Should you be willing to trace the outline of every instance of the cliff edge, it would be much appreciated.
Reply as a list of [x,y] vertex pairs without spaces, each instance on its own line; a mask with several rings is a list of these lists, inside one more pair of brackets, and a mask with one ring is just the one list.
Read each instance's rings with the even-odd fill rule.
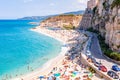
[[105,43],[109,45],[109,46],[113,51],[120,52],[120,0],[89,0],[87,4],[87,8],[81,22],[79,26],[81,30],[82,29],[86,29],[85,30],[92,27],[95,30],[99,31],[101,33],[101,37],[102,35],[105,39]]

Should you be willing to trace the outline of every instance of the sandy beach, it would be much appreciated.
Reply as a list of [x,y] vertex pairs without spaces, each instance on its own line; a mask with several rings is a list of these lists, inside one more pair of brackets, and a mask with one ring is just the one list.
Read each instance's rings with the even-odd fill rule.
[[[67,66],[69,65],[69,69],[72,69],[70,68],[72,65],[72,67],[77,65],[79,68],[78,70],[80,73],[81,71],[80,69],[79,71],[80,67],[81,66],[79,66],[75,63],[72,63],[74,62],[70,60],[66,60],[65,54],[68,53],[69,50],[75,46],[73,45],[77,45],[77,47],[74,47],[78,49],[76,50],[79,51],[81,50],[77,48],[80,47],[79,48],[81,47],[75,43],[77,42],[78,44],[78,41],[80,45],[81,44],[88,38],[86,37],[82,34],[78,33],[77,31],[71,30],[49,30],[45,28],[39,26],[33,29],[31,29],[31,30],[45,35],[53,38],[58,40],[64,44],[62,45],[66,45],[68,46],[63,46],[61,49],[61,50],[60,54],[56,57],[50,60],[46,63],[40,68],[32,72],[27,74],[14,79],[10,79],[13,80],[40,80],[39,77],[42,76],[47,76],[45,75],[49,76],[49,75],[54,68],[56,67],[60,69],[62,65],[63,68],[66,65],[63,65],[63,61],[66,61],[67,62]],[[83,77],[85,73],[83,73],[83,74],[79,76],[79,77],[83,75]],[[70,72],[68,71],[65,69],[66,72]],[[94,76],[95,80],[97,77]],[[65,79],[59,79],[62,80],[67,80]],[[41,79],[44,80],[48,80],[46,79]],[[78,57],[80,56],[75,55]],[[72,45],[72,46],[70,45],[71,43]],[[100,78],[96,79],[99,80],[99,79]],[[82,69],[85,70],[87,69]],[[72,80],[74,80],[73,78]]]
[[[41,68],[34,71],[25,75],[12,79],[10,80],[36,80],[38,76],[47,74],[54,68],[52,67],[59,66],[60,65],[62,61],[65,57],[65,53],[71,48],[69,47],[62,47],[61,50],[60,54],[56,57],[50,60],[41,67]],[[48,29],[42,28],[38,28],[38,27],[35,29],[31,29],[31,30],[45,35],[53,38],[63,43],[63,45],[65,45],[67,41],[68,40],[62,40],[62,38],[57,37],[59,35],[60,37],[61,34],[56,35],[56,36],[54,34],[56,33],[52,34],[48,34],[53,32],[54,31],[51,32],[46,30]],[[66,36],[65,38],[67,39]]]
[[[64,58],[64,53],[66,53],[67,49],[68,48],[62,48],[62,50],[60,54],[56,57],[50,60],[46,63],[39,69],[36,70],[32,72],[17,78],[13,79],[10,80],[37,80],[37,78],[38,76],[47,74],[54,68],[52,67],[58,66],[59,66],[59,65]],[[58,63],[58,61],[59,61],[59,62]]]

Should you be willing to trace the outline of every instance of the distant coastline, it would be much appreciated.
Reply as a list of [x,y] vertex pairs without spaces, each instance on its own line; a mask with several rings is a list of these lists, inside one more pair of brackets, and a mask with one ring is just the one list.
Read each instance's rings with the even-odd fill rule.
[[83,10],[79,10],[81,11],[76,11],[64,13],[54,15],[42,16],[31,16],[20,18],[16,19],[19,20],[42,20],[40,19],[44,20],[50,17],[57,16],[63,14],[67,15],[71,14],[78,15],[83,15],[85,11]]

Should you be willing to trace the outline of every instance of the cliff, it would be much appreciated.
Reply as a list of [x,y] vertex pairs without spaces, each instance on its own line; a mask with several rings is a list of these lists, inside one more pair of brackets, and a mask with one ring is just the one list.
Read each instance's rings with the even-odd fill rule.
[[[88,6],[85,12],[87,13],[83,14],[88,16],[82,16],[84,17],[83,18],[80,24],[80,29],[87,29],[91,27],[96,30],[98,30],[105,39],[106,44],[108,44],[110,48],[114,51],[120,52],[120,0],[89,0],[88,2]],[[86,25],[85,23],[86,20]],[[85,26],[88,25],[87,27]],[[87,15],[89,15],[91,16],[89,16]]]
[[63,28],[69,26],[67,27],[71,26],[69,27],[74,27],[75,28],[79,26],[79,22],[81,21],[82,17],[81,15],[74,15],[70,14],[72,15],[62,15],[51,17],[45,20],[40,23],[40,26],[46,27],[50,27]]

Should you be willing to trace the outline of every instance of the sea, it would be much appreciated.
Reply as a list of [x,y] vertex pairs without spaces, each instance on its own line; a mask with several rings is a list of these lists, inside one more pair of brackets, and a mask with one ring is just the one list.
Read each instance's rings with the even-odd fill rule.
[[[30,29],[35,27],[39,25],[42,20],[37,21],[35,20],[0,20],[0,80],[4,80],[2,79],[8,80],[12,78],[14,78],[31,72],[34,71],[39,68],[43,66],[46,62],[55,57],[60,53],[62,45],[62,43],[58,41],[53,38],[47,36],[30,30]],[[31,24],[31,22],[34,22],[39,24],[32,24]]]

